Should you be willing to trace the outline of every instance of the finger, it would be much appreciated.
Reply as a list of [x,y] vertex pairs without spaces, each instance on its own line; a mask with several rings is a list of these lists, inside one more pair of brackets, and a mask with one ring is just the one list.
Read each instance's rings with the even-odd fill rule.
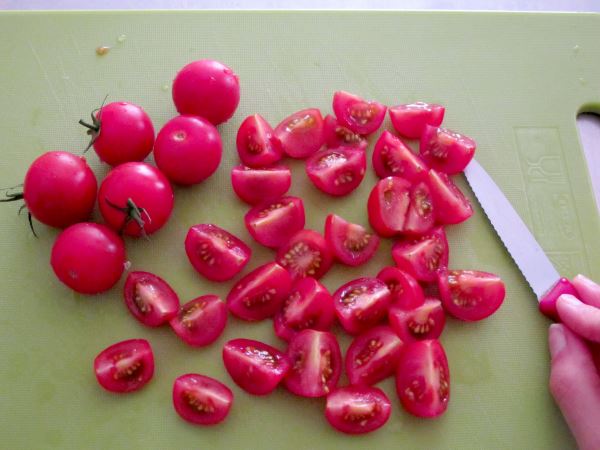
[[562,324],[552,324],[549,331],[549,344],[552,357],[550,381],[550,390],[574,436],[581,450],[596,450],[600,448],[600,386],[600,378],[592,361],[591,354],[584,341]]
[[576,290],[578,294],[580,299],[586,304],[600,308],[600,285],[594,282],[588,278],[580,274],[573,278],[572,283]]
[[572,295],[564,294],[558,298],[556,307],[559,316],[562,322],[569,328],[577,334],[586,339],[593,342],[600,342],[600,309],[593,307],[582,302]]

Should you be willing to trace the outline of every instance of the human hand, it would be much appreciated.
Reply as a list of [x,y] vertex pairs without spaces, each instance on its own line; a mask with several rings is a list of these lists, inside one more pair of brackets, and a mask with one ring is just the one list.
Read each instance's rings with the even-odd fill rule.
[[586,341],[600,344],[600,285],[579,274],[571,281],[579,295],[579,299],[569,295],[562,295],[557,302],[557,310],[562,323],[551,324],[549,331],[549,343],[551,358],[550,390],[577,442],[581,450],[600,450],[600,376],[594,362],[590,348]]

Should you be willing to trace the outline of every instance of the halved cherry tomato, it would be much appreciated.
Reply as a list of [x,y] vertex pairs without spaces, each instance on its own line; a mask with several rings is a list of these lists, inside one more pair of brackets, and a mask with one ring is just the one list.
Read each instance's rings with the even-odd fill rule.
[[226,281],[238,274],[247,264],[251,256],[251,249],[237,237],[223,229],[213,224],[199,224],[191,227],[188,231],[185,241],[185,250],[190,262],[197,272],[212,281]]
[[396,131],[402,135],[412,139],[417,139],[421,137],[427,125],[438,126],[442,123],[445,111],[445,108],[441,105],[422,102],[416,102],[409,104],[403,104],[389,108],[389,115],[393,126]]
[[398,305],[392,305],[388,312],[388,318],[390,325],[403,342],[408,343],[419,340],[434,339],[440,336],[444,328],[446,320],[444,310],[440,301],[433,298],[427,298],[423,305],[413,308],[405,308]]
[[394,244],[392,248],[392,256],[397,266],[401,269],[405,271],[417,280],[429,282],[437,280],[437,271],[442,268],[447,267],[449,251],[445,232],[442,227],[434,228],[428,235],[415,239],[411,239],[400,241]]
[[287,196],[276,199],[264,201],[251,208],[246,214],[244,218],[245,225],[248,231],[255,241],[270,248],[278,248],[286,243],[296,233],[303,229],[305,224],[305,213],[302,198]]
[[124,297],[126,306],[135,318],[143,324],[152,327],[157,327],[169,321],[176,316],[180,306],[179,299],[177,295],[165,280],[154,274],[140,271],[135,271],[129,273],[124,286]]
[[350,386],[337,389],[328,395],[325,412],[326,417],[330,424],[336,429],[344,433],[351,434],[361,434],[371,432],[383,426],[389,419],[391,412],[391,404],[386,394],[380,388],[360,386]]
[[378,139],[375,145],[372,157],[372,161],[373,167],[378,177],[383,178],[390,176],[399,176],[404,178],[411,182],[421,181],[426,178],[428,168],[424,161],[398,138],[388,131],[386,129]]
[[280,265],[289,271],[293,279],[298,279],[306,277],[321,278],[331,267],[333,260],[333,256],[323,236],[315,231],[307,229],[298,232],[291,237],[287,243],[280,247],[277,253],[276,260]]
[[234,382],[244,390],[255,395],[265,395],[273,391],[283,379],[290,369],[290,364],[288,356],[274,347],[258,341],[247,339],[234,339],[229,341],[224,345],[222,355],[225,367]]
[[463,171],[473,157],[476,147],[476,143],[471,138],[456,132],[443,128],[427,125],[421,137],[420,144],[420,153],[423,158],[431,168],[450,174],[455,174]]
[[476,321],[481,320],[496,312],[503,302],[505,295],[505,287],[503,281],[496,275],[486,272],[466,270],[440,270],[438,281],[442,301],[445,310],[458,319],[468,321]]
[[236,144],[240,160],[247,166],[254,168],[268,166],[280,160],[283,153],[279,139],[274,135],[274,131],[267,121],[257,113],[248,117],[243,121],[238,130],[236,140]]
[[135,391],[140,389],[148,383],[152,377],[154,372],[154,359],[152,349],[148,341],[143,339],[132,339],[119,342],[110,346],[97,355],[94,361],[94,370],[99,384],[105,389],[111,392],[124,393]]
[[461,190],[457,187],[447,174],[431,169],[428,174],[428,182],[432,203],[433,201],[435,219],[442,224],[454,224],[462,222],[472,216],[474,211],[470,202],[464,195]]
[[346,127],[339,124],[338,120],[332,115],[327,115],[324,119],[324,126],[325,142],[328,148],[336,148],[341,146],[350,147],[362,147],[366,145],[366,140],[360,135],[355,133]]
[[410,192],[411,184],[405,179],[398,177],[388,177],[381,180],[375,185],[370,194],[368,200],[368,213],[369,221],[374,230],[380,235],[385,237],[389,237],[399,233],[403,230],[406,217],[410,204]]
[[345,364],[346,370],[350,384],[355,385],[372,385],[394,374],[404,345],[404,343],[392,329],[386,325],[381,325],[370,329],[356,337],[352,342],[347,350]]
[[333,304],[333,299],[327,288],[315,279],[310,277],[306,277],[295,282],[281,309],[274,317],[274,329],[277,336],[284,340],[288,341],[297,333],[308,328],[323,331],[328,331],[332,326],[335,320],[335,312]]
[[258,321],[274,315],[281,307],[291,288],[292,281],[289,272],[278,264],[274,263],[268,263],[257,268],[245,276],[233,286],[227,297],[228,309],[238,318],[249,321]]
[[193,424],[200,425],[213,425],[222,422],[228,415],[233,402],[233,393],[229,388],[219,381],[204,375],[196,374],[186,374],[177,378],[174,383],[172,396],[174,408],[181,418]]
[[396,387],[399,398],[406,411],[418,417],[429,418],[437,417],[446,411],[450,396],[450,377],[447,358],[443,348],[437,339],[409,343],[405,348],[399,361],[396,377]]
[[234,192],[243,201],[249,204],[254,205],[264,201],[281,197],[288,191],[291,185],[291,172],[289,168],[282,165],[266,168],[260,168],[254,169],[240,165],[233,168],[231,174],[231,180]]
[[425,302],[425,297],[421,287],[414,277],[396,267],[385,267],[377,274],[377,278],[383,281],[387,286],[391,293],[392,299],[392,305],[396,305],[407,309],[419,307]]
[[378,236],[367,231],[363,226],[349,222],[337,215],[333,214],[329,214],[326,219],[325,226],[325,238],[337,260],[349,266],[357,266],[365,263],[373,257],[379,246],[380,240]]
[[289,116],[280,122],[275,129],[274,133],[276,137],[281,143],[284,153],[293,158],[306,158],[321,148],[325,142],[324,127],[322,115],[318,109],[304,109]]
[[419,236],[427,233],[433,226],[435,221],[433,204],[429,187],[424,181],[411,186],[410,197],[410,205],[406,217],[402,232],[404,234]]
[[391,303],[391,294],[385,283],[377,278],[364,277],[350,281],[339,288],[333,295],[335,308],[338,319],[344,329],[350,334],[356,335],[370,328],[378,323],[386,316],[388,308]]
[[383,121],[387,110],[387,106],[375,101],[367,101],[356,95],[343,91],[338,91],[334,93],[333,102],[333,110],[339,123],[355,133],[362,135],[367,135],[372,133],[378,129]]
[[343,196],[348,194],[357,188],[363,180],[366,170],[366,156],[365,145],[361,147],[340,147],[332,149],[324,149],[314,154],[307,159],[305,169],[309,178],[318,189],[327,194],[334,196]]
[[292,367],[284,381],[285,387],[294,394],[305,397],[323,397],[335,389],[342,371],[342,358],[340,348],[335,335],[329,332],[306,329],[293,336],[286,351]]
[[180,310],[176,316],[170,320],[170,326],[178,336],[189,345],[199,347],[208,345],[215,341],[222,333],[225,327],[227,320],[227,306],[217,295],[205,295],[192,300],[181,306]]

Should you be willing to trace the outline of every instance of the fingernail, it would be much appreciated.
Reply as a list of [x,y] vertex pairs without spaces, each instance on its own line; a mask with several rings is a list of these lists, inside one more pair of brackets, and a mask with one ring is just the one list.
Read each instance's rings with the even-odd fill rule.
[[577,284],[581,285],[591,290],[592,291],[598,291],[600,288],[600,286],[592,280],[581,274],[579,274],[573,278],[573,281]]
[[566,346],[566,334],[565,336],[563,325],[559,324],[552,324],[549,329],[549,347],[552,360],[557,357]]
[[581,307],[583,306],[583,303],[573,296],[568,294],[564,294],[559,297],[559,299],[563,306],[568,308],[575,312],[579,312]]

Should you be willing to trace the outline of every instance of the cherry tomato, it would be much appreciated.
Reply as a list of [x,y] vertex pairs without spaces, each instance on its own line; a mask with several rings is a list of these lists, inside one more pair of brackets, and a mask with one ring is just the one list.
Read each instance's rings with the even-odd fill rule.
[[191,227],[188,231],[185,241],[185,250],[190,262],[197,272],[206,278],[213,281],[227,281],[239,273],[248,263],[252,253],[250,248],[241,240],[227,231],[213,224],[199,224]]
[[147,157],[152,150],[154,142],[154,129],[151,119],[143,109],[135,104],[124,102],[114,102],[106,105],[92,115],[93,124],[88,124],[83,121],[79,122],[90,130],[87,132],[91,135],[94,149],[102,161],[112,166],[134,161],[141,161]]
[[238,318],[249,321],[258,321],[274,315],[281,307],[291,288],[292,282],[289,272],[276,263],[268,263],[257,268],[245,276],[233,286],[227,297],[228,310]]
[[208,345],[215,341],[222,333],[227,323],[227,306],[217,295],[205,295],[192,300],[181,306],[177,315],[168,322],[174,331],[186,344],[196,347],[200,347]]
[[336,314],[344,330],[350,334],[355,335],[363,332],[380,322],[386,315],[392,299],[391,294],[385,283],[377,278],[364,277],[350,281],[339,288],[333,295]]
[[435,219],[442,224],[454,224],[462,222],[472,216],[474,211],[470,202],[453,182],[448,175],[442,172],[438,172],[432,169],[428,174],[428,182],[431,198],[434,208]]
[[154,372],[154,358],[152,349],[148,341],[144,339],[132,339],[119,342],[110,346],[97,355],[94,361],[94,370],[98,381],[101,386],[108,391],[118,393],[125,393],[135,391],[140,389],[148,383],[153,376]]
[[266,395],[274,390],[287,374],[290,368],[290,362],[286,354],[271,346],[258,341],[247,339],[235,339],[229,341],[224,345],[222,355],[225,367],[234,382],[244,390],[255,395]]
[[63,231],[57,238],[52,248],[51,257],[51,265],[58,279],[70,288],[77,292],[87,294],[96,294],[106,291],[114,286],[121,277],[123,272],[126,260],[125,246],[122,240],[116,233],[106,226],[97,224],[84,222],[72,225]]
[[333,102],[333,110],[339,123],[355,133],[362,135],[367,135],[372,133],[378,129],[384,120],[387,109],[385,105],[375,101],[367,101],[356,95],[343,91],[338,91],[334,93]]
[[258,243],[271,248],[278,248],[286,243],[296,233],[304,228],[305,222],[305,213],[302,199],[296,197],[288,196],[262,202],[250,209],[246,214],[244,218],[245,225],[249,233]]
[[410,192],[411,184],[405,179],[398,177],[388,177],[379,181],[372,190],[369,196],[367,205],[369,221],[374,230],[380,235],[386,237],[391,237],[403,231],[405,220],[410,204]]
[[342,369],[342,358],[340,348],[335,335],[329,332],[306,329],[294,335],[288,346],[287,353],[291,366],[287,376],[284,380],[285,387],[291,392],[299,396],[308,397],[320,397],[325,396],[336,388]]
[[453,316],[463,321],[476,321],[484,319],[497,311],[503,302],[505,295],[505,287],[503,281],[496,275],[486,272],[466,270],[446,270],[439,271],[438,282],[444,309]]
[[339,431],[349,434],[361,434],[371,432],[383,426],[389,419],[391,412],[391,404],[389,399],[383,391],[378,388],[361,386],[350,386],[337,389],[328,395],[325,412],[326,418],[333,427]]
[[135,271],[129,273],[124,286],[124,298],[126,306],[135,318],[143,324],[152,327],[157,327],[169,321],[177,315],[180,305],[178,296],[165,280],[154,274],[140,271]]
[[129,162],[116,167],[110,171],[101,184],[98,195],[98,200],[101,213],[108,226],[130,236],[137,237],[154,233],[166,223],[172,212],[174,201],[173,191],[167,178],[157,169],[143,162]]
[[385,130],[378,139],[375,145],[372,157],[372,161],[373,167],[378,177],[383,178],[390,176],[399,176],[411,182],[417,182],[425,179],[427,174],[428,168],[424,161],[399,139],[386,130]]
[[333,214],[329,214],[326,219],[325,226],[325,238],[332,252],[338,261],[349,266],[357,266],[365,263],[371,259],[375,254],[379,246],[380,240],[378,236],[367,231],[363,226],[349,222],[337,215]]
[[333,304],[333,299],[327,288],[313,278],[307,277],[295,282],[281,309],[274,317],[274,329],[277,336],[284,340],[288,341],[297,333],[308,328],[323,331],[328,331],[332,326],[335,320],[335,312]]
[[181,418],[193,424],[200,425],[213,425],[222,422],[228,415],[233,402],[233,393],[229,388],[220,382],[210,377],[198,374],[186,374],[177,378],[174,382],[172,395],[174,408]]
[[419,281],[431,282],[437,280],[437,271],[442,268],[447,267],[449,251],[445,232],[441,226],[432,230],[428,235],[415,239],[411,239],[400,241],[394,244],[392,248],[392,256],[397,266]]
[[325,142],[324,127],[322,115],[318,109],[306,109],[297,112],[291,115],[278,124],[274,132],[276,137],[281,143],[284,153],[293,158],[305,158],[311,155],[321,148]]
[[293,279],[298,279],[306,277],[321,278],[331,267],[333,260],[333,256],[323,236],[315,231],[307,229],[298,232],[291,237],[286,244],[280,247],[277,253],[276,259],[278,263],[289,271]]
[[399,398],[406,411],[418,417],[429,418],[437,417],[446,411],[450,396],[450,377],[447,358],[443,348],[438,340],[433,339],[411,343],[406,346],[400,359],[396,376],[396,387]]
[[427,125],[421,137],[420,144],[420,154],[430,167],[436,170],[450,174],[455,174],[463,171],[473,157],[476,147],[476,143],[471,138],[456,132],[443,128]]
[[309,178],[318,189],[327,194],[334,196],[344,196],[355,190],[359,186],[363,179],[366,171],[366,144],[362,147],[340,147],[333,149],[324,149],[314,154],[306,160],[306,172]]
[[189,63],[180,70],[173,81],[172,95],[177,111],[181,114],[188,114],[200,116],[210,121],[214,126],[226,121],[233,115],[239,103],[240,91],[238,76],[227,66],[215,60],[204,59]]
[[408,343],[419,340],[434,339],[438,338],[441,334],[444,328],[446,320],[444,310],[440,301],[433,298],[428,298],[422,305],[417,307],[408,309],[398,305],[392,305],[388,312],[388,317],[390,325],[403,342]]
[[279,139],[274,135],[274,131],[267,121],[257,113],[246,118],[239,127],[236,139],[236,144],[239,156],[242,163],[252,168],[256,168],[268,166],[279,161],[282,157],[283,150]]
[[355,133],[346,127],[339,124],[338,120],[332,115],[327,115],[324,119],[324,125],[325,143],[328,148],[337,148],[341,146],[346,147],[364,147],[367,143],[365,139],[360,135]]
[[391,293],[392,299],[392,304],[407,309],[415,308],[421,306],[425,301],[423,290],[414,277],[396,267],[385,267],[377,274],[377,278],[383,281],[387,286]]
[[420,102],[416,102],[409,104],[403,104],[389,108],[389,115],[393,126],[396,131],[402,135],[412,139],[419,139],[423,133],[426,126],[429,125],[437,127],[441,124],[444,117],[445,109],[442,105]]
[[410,192],[410,205],[407,212],[402,232],[404,234],[416,236],[424,235],[431,230],[435,222],[434,208],[431,194],[428,185],[423,181],[412,186]]
[[255,205],[261,202],[278,198],[283,196],[289,189],[291,185],[291,172],[289,168],[283,165],[266,168],[262,168],[254,169],[240,165],[233,168],[231,174],[231,180],[234,192],[243,201],[251,205]]
[[355,385],[373,385],[395,373],[404,343],[392,329],[386,325],[381,325],[370,329],[361,334],[354,339],[347,350],[345,364],[346,370],[350,384]]
[[174,183],[185,186],[198,184],[213,174],[217,169],[220,163],[222,154],[222,142],[218,131],[211,123],[201,117],[191,116],[178,116],[167,122],[159,132],[154,147],[154,158],[159,169]]

